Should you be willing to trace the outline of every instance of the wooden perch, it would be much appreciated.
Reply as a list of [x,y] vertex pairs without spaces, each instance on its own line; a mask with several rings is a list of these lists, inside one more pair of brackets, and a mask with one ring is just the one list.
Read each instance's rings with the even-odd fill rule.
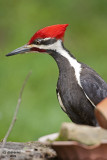
[[[56,153],[49,145],[43,144],[39,142],[29,142],[25,143],[11,142],[7,142],[5,145],[4,149],[3,147],[2,155],[0,160],[49,160],[47,159],[52,160],[56,157]],[[2,145],[2,144],[1,142],[0,145],[0,149]]]

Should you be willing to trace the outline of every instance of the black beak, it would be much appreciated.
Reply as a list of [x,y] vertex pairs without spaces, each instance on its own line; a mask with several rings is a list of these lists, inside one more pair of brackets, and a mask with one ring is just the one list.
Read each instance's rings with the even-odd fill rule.
[[30,51],[31,48],[30,45],[25,45],[21,47],[16,49],[13,51],[7,54],[6,56],[10,56],[15,55],[21,53],[31,52]]

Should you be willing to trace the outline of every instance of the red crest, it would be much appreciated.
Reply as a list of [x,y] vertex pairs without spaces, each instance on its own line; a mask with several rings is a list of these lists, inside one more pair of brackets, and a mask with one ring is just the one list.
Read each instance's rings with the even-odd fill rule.
[[37,31],[33,36],[28,43],[29,44],[31,44],[35,39],[40,38],[50,38],[63,39],[66,28],[68,25],[69,24],[57,24],[59,25],[54,25],[46,27]]

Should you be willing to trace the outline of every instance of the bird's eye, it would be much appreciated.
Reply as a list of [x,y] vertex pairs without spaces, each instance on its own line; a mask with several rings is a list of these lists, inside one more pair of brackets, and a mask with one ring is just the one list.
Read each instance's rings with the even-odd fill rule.
[[34,41],[34,44],[39,45],[41,44],[41,41],[42,40],[38,39]]

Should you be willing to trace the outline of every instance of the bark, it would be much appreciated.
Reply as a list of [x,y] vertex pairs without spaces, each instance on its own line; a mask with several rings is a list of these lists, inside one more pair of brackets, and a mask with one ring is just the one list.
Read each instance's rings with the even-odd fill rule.
[[[25,143],[11,142],[7,142],[5,146],[2,151],[2,153],[1,160],[49,160],[47,159],[51,160],[56,159],[56,153],[48,144],[44,144],[39,142],[29,142]],[[0,145],[0,149],[2,145],[2,144],[1,142]]]

